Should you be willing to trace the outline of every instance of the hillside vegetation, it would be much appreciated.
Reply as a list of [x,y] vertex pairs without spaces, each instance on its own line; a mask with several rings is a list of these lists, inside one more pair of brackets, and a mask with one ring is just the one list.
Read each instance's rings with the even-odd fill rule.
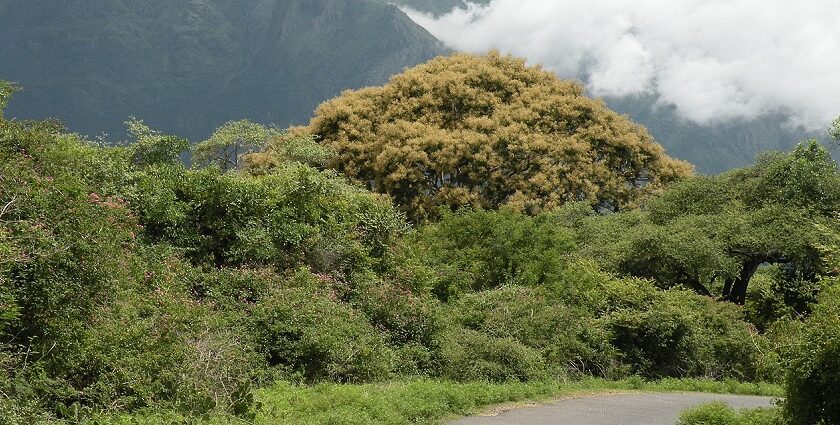
[[[519,394],[545,394],[543,385],[589,378],[643,380],[689,378],[786,384],[785,416],[797,424],[838,418],[831,394],[837,387],[836,300],[840,263],[840,173],[825,148],[807,141],[792,151],[763,154],[754,165],[716,177],[691,177],[685,164],[668,158],[642,129],[581,94],[579,88],[507,56],[443,58],[394,78],[388,86],[349,93],[321,107],[308,129],[283,131],[244,121],[229,122],[191,150],[200,162],[182,163],[188,141],[155,130],[136,118],[127,123],[130,140],[119,146],[103,145],[69,132],[57,121],[0,120],[0,417],[10,423],[136,419],[250,421],[281,418],[291,396],[322,407],[331,384],[343,384],[328,405],[353,404],[360,385],[404,381],[421,382],[410,422]],[[549,182],[527,198],[537,207],[523,209],[515,190],[498,193],[497,202],[436,202],[440,208],[416,209],[414,201],[427,195],[423,156],[381,170],[364,155],[365,144],[403,140],[402,146],[472,146],[457,157],[464,168],[488,159],[487,149],[500,143],[485,128],[508,134],[514,143],[534,142],[541,150],[500,150],[513,158],[559,151],[554,168],[540,163],[532,183]],[[450,72],[450,93],[422,77],[448,63],[480,64],[473,72]],[[382,191],[335,158],[358,162],[387,180],[396,175],[402,183]],[[553,180],[579,168],[596,195],[578,196]],[[467,113],[482,98],[490,107],[498,96],[517,106],[483,120]],[[382,93],[400,96],[416,127],[376,105]],[[627,186],[640,190],[630,201],[597,195],[623,186],[609,182],[630,176]],[[421,103],[393,88],[406,81],[426,90]],[[489,395],[458,396],[464,388],[485,388]],[[348,99],[363,106],[359,112],[335,107]],[[0,106],[14,90],[5,82],[0,85]],[[452,116],[440,99],[460,99]],[[505,132],[504,126],[525,127],[534,122],[530,131]],[[512,178],[498,184],[523,184]],[[363,131],[371,138],[352,139]]]

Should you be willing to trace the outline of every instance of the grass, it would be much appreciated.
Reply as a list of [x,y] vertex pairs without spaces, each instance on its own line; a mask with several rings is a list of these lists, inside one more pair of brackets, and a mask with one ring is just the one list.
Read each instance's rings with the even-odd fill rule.
[[723,403],[710,403],[683,412],[679,418],[678,425],[781,425],[785,423],[782,413],[780,408],[764,408],[736,410]]
[[[562,397],[584,394],[635,391],[666,392],[682,391],[779,396],[782,392],[781,388],[773,385],[686,379],[681,380],[671,379],[655,382],[647,382],[637,378],[618,381],[592,379],[570,382],[490,383],[459,383],[424,379],[378,384],[355,385],[343,384],[323,384],[312,386],[300,386],[287,383],[279,383],[271,387],[257,390],[255,395],[261,407],[257,413],[256,424],[380,424],[435,424],[454,417],[478,413],[489,406],[519,402],[540,402]],[[189,423],[189,419],[173,413],[148,413],[148,414],[99,417],[95,423],[128,424]],[[231,423],[242,422],[231,418],[203,418],[202,423]]]

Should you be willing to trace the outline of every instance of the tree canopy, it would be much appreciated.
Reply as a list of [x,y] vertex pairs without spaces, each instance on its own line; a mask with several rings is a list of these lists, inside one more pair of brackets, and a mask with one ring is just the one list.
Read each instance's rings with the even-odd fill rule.
[[222,171],[226,171],[239,168],[242,156],[266,146],[270,139],[281,136],[282,132],[275,128],[268,127],[246,120],[229,121],[215,131],[210,138],[198,144],[193,147],[193,161],[198,164],[205,165],[216,164]]
[[630,275],[652,279],[662,287],[685,286],[705,295],[714,295],[742,305],[746,301],[748,284],[759,267],[765,264],[780,264],[783,268],[778,284],[783,287],[799,280],[815,282],[822,259],[819,250],[823,237],[818,225],[837,226],[836,215],[840,208],[840,174],[828,151],[814,140],[801,144],[791,153],[774,152],[761,155],[756,165],[714,177],[698,177],[675,184],[647,205],[644,211],[635,211],[608,217],[594,217],[578,227],[579,242],[586,247],[582,255],[597,258],[606,268]]
[[831,141],[836,144],[840,142],[840,115],[830,125],[828,135]]
[[491,53],[485,56],[463,54],[441,57],[397,75],[384,86],[346,92],[319,107],[309,125],[302,130],[321,137],[322,143],[337,152],[330,165],[377,192],[389,194],[414,219],[421,220],[437,213],[439,206],[454,208],[468,206],[495,209],[505,205],[532,215],[574,201],[585,201],[598,209],[619,210],[634,206],[669,183],[693,174],[690,164],[668,157],[643,127],[608,109],[601,101],[588,98],[581,83],[563,80],[537,66],[527,66],[522,59]]
[[0,79],[0,119],[3,119],[3,114],[5,110],[8,105],[9,100],[11,96],[14,92],[19,90],[18,86],[12,83]]

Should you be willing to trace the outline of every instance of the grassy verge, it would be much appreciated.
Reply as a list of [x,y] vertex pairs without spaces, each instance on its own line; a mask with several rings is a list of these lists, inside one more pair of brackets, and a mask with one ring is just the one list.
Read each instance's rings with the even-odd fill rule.
[[728,406],[724,403],[711,403],[688,410],[682,413],[678,421],[678,425],[706,425],[710,424],[719,425],[783,425],[785,422],[780,408],[767,408],[736,410]]
[[[773,385],[740,383],[732,381],[722,382],[702,380],[678,380],[672,379],[656,382],[646,382],[640,379],[613,381],[590,379],[573,382],[489,383],[457,383],[442,381],[421,379],[412,381],[362,385],[325,384],[313,386],[300,386],[284,383],[256,391],[256,398],[261,406],[256,418],[257,424],[379,424],[440,423],[447,418],[476,413],[489,406],[517,402],[538,402],[560,397],[591,393],[603,393],[621,391],[645,391],[660,392],[687,391],[776,396],[781,394],[781,388]],[[176,414],[151,413],[144,415],[101,417],[98,423],[133,424],[181,423],[190,421]],[[235,418],[210,418],[210,423],[236,423]]]

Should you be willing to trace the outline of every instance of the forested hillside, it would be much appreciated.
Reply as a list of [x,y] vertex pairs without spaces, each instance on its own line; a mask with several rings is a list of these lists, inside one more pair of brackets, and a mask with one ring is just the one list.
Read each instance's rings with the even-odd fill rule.
[[[786,402],[767,414],[778,424],[837,423],[840,346],[840,172],[826,149],[815,141],[802,142],[792,151],[764,153],[750,166],[713,177],[693,176],[689,165],[666,156],[644,129],[585,95],[580,85],[495,52],[486,56],[452,55],[405,71],[385,85],[349,92],[318,107],[309,125],[284,131],[247,121],[226,122],[207,140],[195,146],[135,119],[127,123],[130,144],[108,146],[69,132],[58,121],[7,120],[2,111],[16,88],[0,81],[0,417],[6,423],[248,423],[355,424],[436,421],[465,407],[556,394],[551,388],[572,382],[604,387],[706,389],[766,393],[767,386],[785,385]],[[190,166],[180,159],[189,150],[196,159]],[[379,403],[382,392],[391,394],[390,404]]]
[[305,122],[317,104],[347,89],[382,83],[402,69],[448,51],[438,41],[393,6],[366,0],[273,0],[253,1],[201,0],[187,2],[110,0],[93,2],[85,0],[43,1],[10,0],[0,3],[0,76],[25,86],[8,112],[11,116],[31,118],[61,117],[72,130],[95,136],[105,131],[111,141],[123,139],[122,122],[132,115],[140,116],[160,128],[196,141],[207,137],[220,122],[246,117],[259,122],[283,125]]

